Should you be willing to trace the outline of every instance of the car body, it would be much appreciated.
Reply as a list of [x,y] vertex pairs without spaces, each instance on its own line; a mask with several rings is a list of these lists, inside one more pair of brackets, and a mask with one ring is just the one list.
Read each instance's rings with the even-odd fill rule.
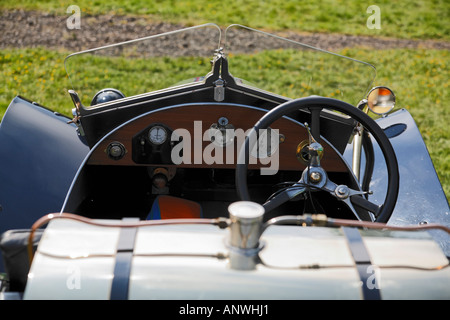
[[[2,251],[8,281],[4,280],[3,298],[44,299],[420,299],[449,299],[450,293],[449,205],[417,126],[407,109],[393,110],[395,95],[386,87],[371,88],[376,70],[372,65],[239,25],[227,27],[224,38],[218,25],[208,24],[72,54],[64,62],[74,89],[68,92],[74,104],[72,119],[18,96],[12,101],[0,126],[0,188]],[[287,92],[272,92],[275,84]],[[369,108],[381,117],[369,116]]]

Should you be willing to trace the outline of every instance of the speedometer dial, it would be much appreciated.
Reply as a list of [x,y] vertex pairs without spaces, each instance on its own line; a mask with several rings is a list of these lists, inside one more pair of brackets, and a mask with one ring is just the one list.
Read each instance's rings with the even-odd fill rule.
[[153,126],[149,131],[149,139],[153,144],[158,145],[163,144],[167,139],[167,132],[165,128],[161,126]]

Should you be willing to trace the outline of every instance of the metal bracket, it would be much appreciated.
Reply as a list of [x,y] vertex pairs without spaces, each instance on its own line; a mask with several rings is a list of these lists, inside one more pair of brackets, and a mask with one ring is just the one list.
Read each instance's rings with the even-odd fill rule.
[[73,119],[67,122],[68,124],[70,123],[74,123],[77,127],[80,135],[83,136],[85,135],[83,128],[80,121],[81,117],[80,109],[82,105],[81,101],[77,93],[73,90],[68,90],[69,93],[75,106],[76,107],[72,109]]
[[225,98],[225,82],[223,79],[219,79],[214,82],[215,89],[214,87],[214,100],[218,102],[223,101]]

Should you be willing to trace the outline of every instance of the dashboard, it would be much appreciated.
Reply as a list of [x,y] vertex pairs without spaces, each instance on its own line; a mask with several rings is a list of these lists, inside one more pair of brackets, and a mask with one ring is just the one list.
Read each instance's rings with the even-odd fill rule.
[[[187,168],[234,168],[237,161],[237,156],[246,133],[268,110],[237,104],[209,104],[188,104],[167,107],[148,112],[123,124],[99,141],[90,154],[87,164],[91,165],[118,166],[157,166]],[[304,125],[288,117],[284,117],[273,123],[268,131],[258,139],[257,146],[251,150],[249,169],[270,166],[268,159],[276,157],[279,164],[279,170],[303,170],[307,162],[305,148],[308,144],[308,134]],[[348,168],[339,153],[327,142],[323,140],[324,154],[321,164],[325,170],[332,172],[347,172]]]

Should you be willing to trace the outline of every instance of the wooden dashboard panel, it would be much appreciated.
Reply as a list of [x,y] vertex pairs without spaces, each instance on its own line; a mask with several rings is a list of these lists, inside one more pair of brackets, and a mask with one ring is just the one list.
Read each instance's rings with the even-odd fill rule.
[[[234,168],[239,150],[239,139],[235,139],[232,150],[228,147],[224,149],[223,161],[208,162],[207,155],[214,154],[209,152],[212,148],[212,143],[207,136],[207,132],[211,125],[218,123],[220,118],[226,118],[235,130],[242,129],[238,132],[243,132],[251,128],[267,111],[239,105],[212,104],[208,105],[184,105],[165,108],[151,112],[124,125],[110,134],[99,143],[92,152],[87,164],[98,165],[116,165],[133,166],[137,165],[189,167]],[[186,145],[190,144],[192,152],[197,151],[196,156],[192,155],[190,160],[180,164],[160,163],[138,163],[133,160],[133,140],[139,132],[143,132],[152,125],[162,125],[172,130],[185,129],[192,137],[191,141],[183,141]],[[308,139],[307,132],[305,128],[297,122],[287,118],[281,118],[271,125],[271,129],[278,129],[283,138],[276,153],[271,157],[278,157],[279,170],[301,170],[306,167],[297,158],[296,152],[299,144]],[[328,171],[348,171],[347,167],[339,155],[326,141],[322,140],[321,143],[324,148],[324,155],[321,161],[322,168]],[[106,152],[110,143],[120,142],[127,149],[125,154],[120,160],[111,159]],[[248,168],[268,167],[267,160],[259,160],[251,158],[252,164]],[[234,153],[232,159],[229,152]],[[199,140],[199,133],[203,136]],[[262,162],[266,161],[266,165]]]

